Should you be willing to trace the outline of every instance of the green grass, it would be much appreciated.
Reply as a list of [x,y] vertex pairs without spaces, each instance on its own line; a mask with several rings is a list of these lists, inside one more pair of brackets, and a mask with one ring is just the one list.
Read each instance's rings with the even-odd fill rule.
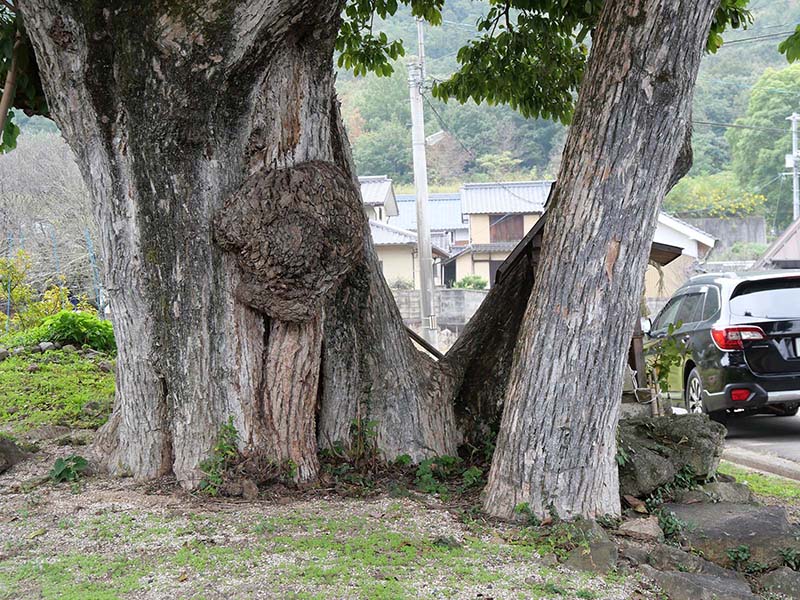
[[[72,600],[103,600],[120,598],[127,594],[140,588],[140,578],[147,573],[147,568],[141,559],[118,556],[109,556],[94,554],[66,554],[55,557],[50,560],[34,559],[27,561],[10,561],[0,562],[0,598],[17,598],[23,584],[35,582],[39,597],[47,599]],[[25,589],[31,590],[29,584]]]
[[800,482],[796,482],[792,480],[776,476],[766,475],[748,470],[737,466],[725,461],[722,461],[719,468],[720,473],[734,477],[737,482],[747,484],[753,492],[759,495],[777,498],[784,500],[792,500],[796,501],[800,500]]
[[[385,523],[363,516],[341,516],[333,514],[305,514],[293,511],[280,516],[256,516],[240,520],[224,514],[157,515],[135,512],[103,512],[76,523],[74,518],[60,520],[53,528],[58,536],[72,530],[77,537],[113,546],[116,541],[133,544],[130,551],[113,550],[106,555],[93,551],[82,554],[73,551],[45,552],[51,533],[45,532],[32,544],[29,531],[37,526],[17,519],[15,526],[23,529],[19,537],[20,553],[0,564],[0,600],[30,595],[45,598],[122,598],[132,593],[173,593],[194,597],[222,582],[248,581],[256,573],[263,579],[280,583],[285,598],[319,598],[342,597],[385,600],[422,597],[459,597],[467,586],[483,590],[507,590],[525,598],[596,598],[596,594],[585,588],[589,578],[584,573],[567,576],[544,566],[536,569],[539,581],[507,576],[499,565],[517,570],[516,565],[532,564],[545,541],[539,536],[518,536],[512,544],[467,536],[457,545],[436,544],[436,537],[422,526],[389,520]],[[157,580],[162,589],[152,587]]]
[[[37,426],[47,424],[68,426],[74,428],[97,428],[105,421],[113,400],[115,386],[113,373],[106,373],[98,370],[98,362],[109,358],[88,359],[73,353],[51,351],[43,354],[30,354],[13,356],[0,363],[0,424],[10,424],[15,432],[21,433]],[[82,409],[89,402],[97,402],[100,408],[96,413],[86,414]],[[40,368],[33,372],[29,371],[31,364]]]

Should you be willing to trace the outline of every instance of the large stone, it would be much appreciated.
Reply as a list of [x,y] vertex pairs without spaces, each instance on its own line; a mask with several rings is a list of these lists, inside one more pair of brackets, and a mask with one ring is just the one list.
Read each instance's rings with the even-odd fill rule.
[[644,564],[641,568],[643,574],[654,581],[667,595],[670,600],[758,600],[757,596],[753,594],[749,586],[745,583],[736,579],[716,577],[712,575],[674,571],[662,572]]
[[7,359],[10,355],[10,353],[6,348],[0,347],[0,362],[1,362]]
[[700,551],[705,558],[721,566],[733,566],[727,551],[742,546],[747,546],[750,554],[750,562],[775,567],[782,564],[781,550],[797,546],[797,537],[800,533],[799,529],[788,521],[786,510],[782,507],[764,506],[757,506],[749,504],[716,503],[714,504],[665,504],[664,510],[673,512],[678,519],[687,525],[682,533],[693,549]]
[[41,352],[46,352],[55,349],[55,345],[51,342],[45,341],[46,342],[41,342],[39,345]]
[[660,486],[672,481],[677,473],[688,464],[700,480],[715,476],[724,446],[725,428],[704,415],[693,414],[660,417],[629,419],[620,421],[619,432],[621,450],[627,455],[627,461],[620,468],[620,494],[640,497],[648,495]]
[[19,448],[14,441],[5,437],[0,437],[0,473],[3,473],[13,466],[24,460],[25,455]]
[[800,600],[800,572],[794,571],[787,567],[782,567],[761,577],[759,582],[765,591],[782,594],[792,599]]
[[55,444],[61,446],[87,446],[93,442],[95,435],[95,431],[88,429],[80,429],[72,431],[68,434],[57,438],[54,441]]
[[621,524],[617,531],[617,533],[625,536],[647,541],[663,541],[664,537],[663,532],[660,528],[658,518],[654,516],[638,518],[628,520]]
[[744,581],[744,577],[739,573],[724,568],[698,556],[684,551],[676,547],[665,544],[657,544],[648,554],[646,563],[661,571],[675,571],[704,574],[722,578],[730,578],[739,579]]
[[752,491],[747,485],[734,482],[716,481],[703,485],[701,489],[717,501],[731,503],[739,503],[752,504],[756,503],[756,499]]
[[675,496],[674,501],[682,504],[726,502],[731,503],[745,503],[756,504],[756,499],[753,493],[748,486],[740,483],[721,481],[714,481],[701,486],[696,489],[679,491]]
[[27,434],[28,439],[35,441],[39,441],[54,440],[69,434],[72,432],[69,427],[54,425],[44,425],[30,430]]
[[591,521],[580,521],[568,525],[571,529],[571,535],[578,544],[567,556],[564,562],[566,567],[579,571],[587,571],[597,573],[607,573],[615,567],[618,559],[618,550],[616,545],[608,536],[603,528]]
[[618,546],[619,559],[626,561],[632,566],[636,566],[649,563],[650,551],[648,547],[643,544],[633,541],[635,542],[622,541]]

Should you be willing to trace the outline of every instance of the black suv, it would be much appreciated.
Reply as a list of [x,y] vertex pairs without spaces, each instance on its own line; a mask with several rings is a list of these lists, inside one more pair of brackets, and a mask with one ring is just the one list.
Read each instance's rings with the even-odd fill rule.
[[742,410],[747,414],[768,413],[784,416],[795,416],[800,405],[800,270],[767,273],[711,274],[694,277],[680,288],[651,323],[647,335],[646,352],[652,352],[669,333],[670,324],[674,327],[672,334],[686,349],[682,364],[670,373],[670,399],[690,412],[705,412],[717,420],[723,420],[731,411]]

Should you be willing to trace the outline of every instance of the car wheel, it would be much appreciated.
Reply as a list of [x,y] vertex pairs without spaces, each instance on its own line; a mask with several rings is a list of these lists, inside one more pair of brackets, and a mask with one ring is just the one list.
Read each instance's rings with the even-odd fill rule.
[[781,405],[781,411],[777,413],[776,412],[777,416],[788,417],[796,416],[800,407],[800,405],[794,403]]
[[687,413],[692,414],[701,414],[705,412],[703,404],[702,393],[703,388],[702,381],[696,368],[691,371],[687,380],[684,392],[685,406]]

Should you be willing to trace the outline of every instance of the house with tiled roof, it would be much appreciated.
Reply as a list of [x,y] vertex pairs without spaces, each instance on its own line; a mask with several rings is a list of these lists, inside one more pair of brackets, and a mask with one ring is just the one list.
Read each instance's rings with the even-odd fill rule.
[[[428,222],[431,235],[432,243],[452,253],[467,245],[469,241],[469,218],[462,212],[460,192],[452,193],[435,193],[429,195],[428,204]],[[399,215],[388,222],[394,226],[413,231],[417,230],[416,198],[414,194],[399,194],[396,196]]]
[[391,218],[398,216],[398,207],[392,180],[385,176],[366,176],[364,177],[359,177],[359,180],[365,213],[368,219],[388,223]]
[[[469,243],[445,262],[445,282],[457,281],[468,275],[478,275],[487,280],[490,287],[495,282],[498,269],[543,214],[554,182],[549,180],[493,183],[465,184],[461,190],[461,209],[469,223]],[[658,244],[682,248],[682,255],[664,268],[649,267],[646,282],[646,297],[654,301],[668,297],[696,271],[699,262],[704,260],[716,243],[713,236],[688,223],[662,212],[653,241]]]
[[469,224],[469,242],[445,263],[445,284],[459,280],[468,275],[478,275],[488,282],[490,287],[495,278],[497,270],[514,248],[542,215],[552,185],[552,181],[528,181],[524,182],[480,183],[464,184],[460,190],[461,209]]
[[[364,211],[368,218],[373,242],[384,277],[391,286],[413,285],[413,289],[419,289],[420,285],[418,258],[418,242],[416,232],[397,225],[400,214],[392,180],[383,176],[377,177],[359,177],[361,189]],[[434,260],[434,284],[443,286],[441,261],[449,257],[448,252],[433,240],[432,253]]]
[[[524,181],[520,182],[480,183],[464,184],[459,193],[432,194],[429,199],[429,220],[435,256],[441,263],[441,271],[436,268],[437,285],[449,286],[468,275],[477,275],[487,281],[489,288],[495,282],[498,270],[543,214],[554,182],[550,181]],[[416,260],[416,198],[412,195],[395,195],[386,177],[361,178],[366,211],[372,209],[371,218],[383,228],[371,223],[373,237],[388,282],[403,278],[418,283]],[[645,295],[654,307],[667,298],[698,269],[716,243],[714,236],[682,220],[661,212],[653,242],[658,244],[681,248],[682,254],[665,267],[647,269]]]

